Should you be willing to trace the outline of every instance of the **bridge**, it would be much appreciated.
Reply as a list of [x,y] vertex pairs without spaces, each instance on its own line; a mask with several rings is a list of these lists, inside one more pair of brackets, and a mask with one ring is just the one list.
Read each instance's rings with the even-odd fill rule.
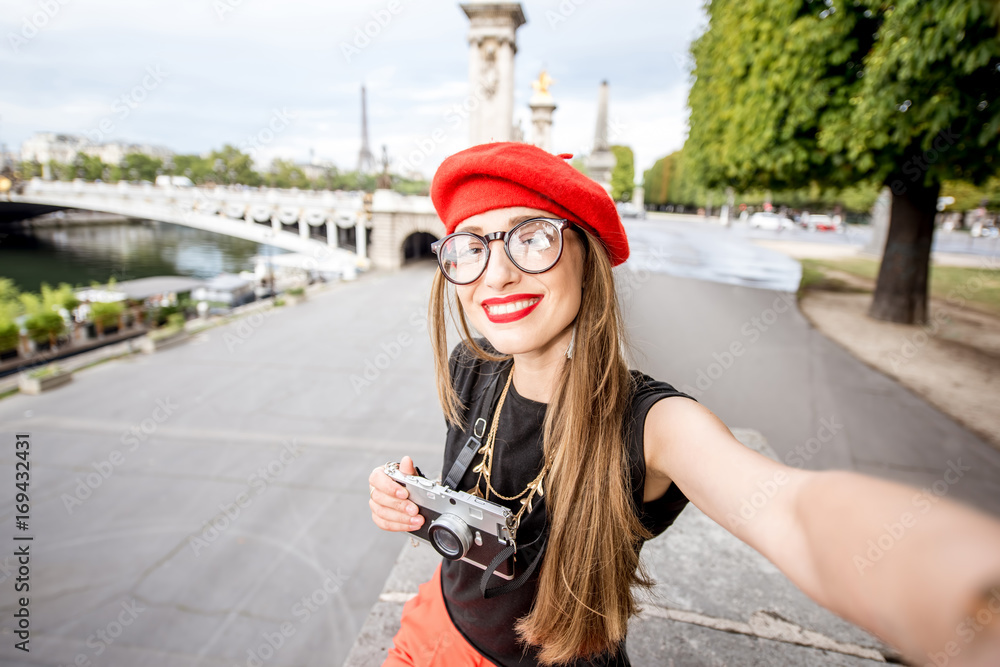
[[103,183],[48,181],[36,178],[9,194],[9,202],[23,205],[88,210],[177,224],[254,241],[312,257],[328,266],[391,269],[399,268],[404,262],[429,254],[429,243],[445,233],[428,197],[402,195],[390,190],[376,190],[368,207],[359,192],[292,190],[235,186],[203,187],[158,186],[153,184]]

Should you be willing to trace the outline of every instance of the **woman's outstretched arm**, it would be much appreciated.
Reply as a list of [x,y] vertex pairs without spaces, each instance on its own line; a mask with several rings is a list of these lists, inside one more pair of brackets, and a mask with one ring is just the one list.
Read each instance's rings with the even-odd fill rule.
[[1000,664],[1000,521],[948,498],[947,489],[969,470],[959,458],[941,473],[941,483],[922,490],[848,471],[805,471],[778,463],[741,445],[720,420],[700,404],[679,397],[658,401],[648,414],[645,429],[647,488],[666,489],[665,480],[673,480],[695,506],[770,560],[814,601],[892,644],[916,664],[964,666]]

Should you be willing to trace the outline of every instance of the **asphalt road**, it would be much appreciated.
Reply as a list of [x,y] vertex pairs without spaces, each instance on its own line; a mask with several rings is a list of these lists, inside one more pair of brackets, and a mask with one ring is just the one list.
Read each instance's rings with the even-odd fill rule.
[[[404,538],[377,530],[368,518],[366,477],[373,466],[410,453],[427,473],[438,469],[445,426],[434,393],[431,356],[423,322],[433,266],[425,263],[390,274],[374,274],[315,296],[306,303],[210,330],[182,347],[104,364],[80,373],[71,384],[39,397],[16,395],[0,402],[0,480],[0,538],[9,545],[14,534],[14,433],[31,433],[30,527],[31,543],[30,654],[13,649],[13,547],[0,552],[1,663],[12,666],[69,664],[78,659],[104,665],[341,664],[383,583]],[[851,468],[920,485],[941,479],[951,460],[973,468],[947,492],[1000,515],[1000,454],[922,401],[851,357],[811,328],[777,291],[622,268],[621,276],[638,368],[692,392],[731,426],[758,429],[783,459],[800,446],[801,466]],[[635,242],[637,254],[658,252],[656,236]],[[738,342],[743,352],[726,358]]]

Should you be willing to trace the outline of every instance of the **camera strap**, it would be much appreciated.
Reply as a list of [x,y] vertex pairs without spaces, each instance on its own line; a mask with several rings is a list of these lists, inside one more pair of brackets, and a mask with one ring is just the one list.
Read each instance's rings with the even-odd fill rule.
[[443,485],[457,491],[462,478],[470,465],[477,452],[481,447],[486,428],[500,393],[502,370],[492,374],[484,394],[484,399],[480,401],[475,415],[469,422],[471,432],[466,442],[443,481]]
[[514,554],[516,548],[511,544],[496,555],[483,573],[480,583],[481,593],[485,599],[497,597],[518,589],[525,583],[534,571],[541,560],[547,545],[547,536],[543,531],[542,543],[537,554],[524,571],[514,579],[507,583],[493,588],[487,588],[489,579],[499,565]]
[[[501,369],[490,377],[489,382],[478,405],[474,418],[469,420],[471,434],[444,479],[443,484],[452,489],[457,489],[464,475],[482,444],[482,439],[485,435],[487,425],[492,417],[501,389],[501,377],[506,377]],[[513,556],[516,550],[515,545],[510,545],[497,554],[484,571],[480,584],[481,594],[487,599],[503,595],[519,588],[525,583],[535,570],[540,562],[547,544],[547,534],[543,532],[541,545],[538,552],[522,573],[512,580],[502,585],[492,588],[487,588],[488,581],[500,564]]]

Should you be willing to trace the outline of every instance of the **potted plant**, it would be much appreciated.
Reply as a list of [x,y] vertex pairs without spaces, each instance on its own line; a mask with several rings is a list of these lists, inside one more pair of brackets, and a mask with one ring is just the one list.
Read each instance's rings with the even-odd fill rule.
[[185,327],[185,316],[181,313],[173,313],[167,316],[167,323],[163,326],[148,333],[140,341],[140,349],[147,354],[176,345],[187,340],[190,336]]
[[22,393],[37,395],[72,381],[72,372],[64,369],[55,364],[49,364],[20,374],[19,379],[19,388]]
[[4,321],[0,320],[0,362],[17,356],[20,336],[18,325],[11,321]]
[[90,304],[91,312],[91,316],[95,324],[96,332],[98,337],[108,333],[112,333],[118,330],[119,319],[124,308],[121,302],[95,302]]
[[35,343],[38,350],[55,349],[58,344],[58,339],[65,331],[65,322],[59,313],[42,311],[30,317],[24,322],[29,336]]

